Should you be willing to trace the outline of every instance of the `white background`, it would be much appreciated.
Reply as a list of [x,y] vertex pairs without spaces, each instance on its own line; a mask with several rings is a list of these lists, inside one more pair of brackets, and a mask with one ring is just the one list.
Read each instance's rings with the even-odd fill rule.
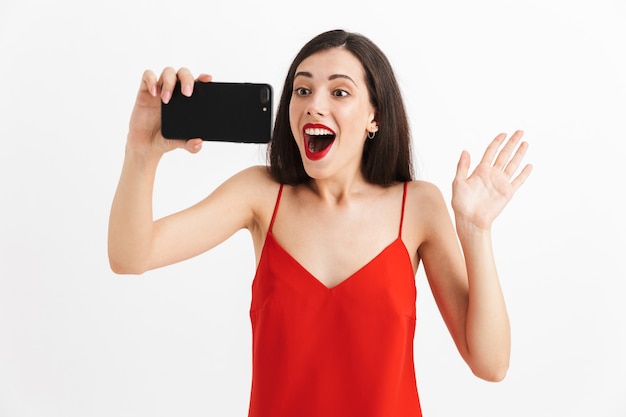
[[[213,251],[189,261],[139,276],[115,276],[108,267],[106,248],[108,212],[121,167],[128,119],[143,69],[188,66],[194,73],[209,72],[219,81],[270,82],[278,97],[287,68],[302,44],[320,32],[338,27],[366,34],[384,50],[394,66],[409,110],[420,178],[436,183],[448,198],[458,156],[467,148],[476,162],[488,142],[498,133],[524,129],[534,172],[493,227],[496,255],[513,329],[512,363],[507,378],[497,385],[476,379],[459,357],[437,311],[423,273],[418,273],[418,328],[415,343],[418,382],[425,416],[626,416],[626,343],[624,182],[626,99],[626,8],[624,1],[419,1],[321,0],[313,2],[203,1],[0,1],[0,397],[0,417],[170,416],[246,416],[250,382],[250,327],[248,315],[254,259],[250,237],[242,231]],[[160,216],[194,203],[239,169],[264,162],[264,146],[208,143],[199,155],[177,152],[167,155],[159,169],[155,195],[155,213]]]

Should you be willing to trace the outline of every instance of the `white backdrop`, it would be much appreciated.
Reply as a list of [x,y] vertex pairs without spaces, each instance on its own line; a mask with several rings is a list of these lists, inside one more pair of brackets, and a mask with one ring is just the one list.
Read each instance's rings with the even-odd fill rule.
[[[108,267],[106,248],[108,212],[121,167],[128,119],[143,69],[188,66],[194,73],[209,72],[219,81],[270,82],[278,97],[287,68],[302,44],[319,32],[338,27],[366,34],[386,52],[396,69],[410,114],[420,178],[436,183],[448,198],[460,150],[469,149],[475,162],[495,134],[524,128],[534,172],[494,226],[496,256],[513,327],[513,351],[509,375],[498,385],[476,379],[459,357],[436,309],[423,273],[418,273],[418,327],[415,344],[418,382],[425,416],[626,416],[626,339],[624,182],[626,99],[626,7],[623,1],[419,1],[321,0],[314,2],[202,1],[0,1],[0,381],[0,417],[169,416],[246,416],[249,391],[251,340],[248,313],[254,259],[250,237],[242,231],[216,249],[192,260],[138,276],[115,276]],[[157,175],[155,214],[163,215],[199,200],[225,179],[248,165],[264,163],[264,146],[211,143],[197,156],[180,151],[166,156]]]

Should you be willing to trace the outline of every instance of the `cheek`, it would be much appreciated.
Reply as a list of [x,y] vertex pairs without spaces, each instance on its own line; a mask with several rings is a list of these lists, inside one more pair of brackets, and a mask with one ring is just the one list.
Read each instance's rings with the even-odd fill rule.
[[300,114],[297,108],[297,106],[294,106],[293,102],[292,102],[289,107],[289,120],[291,129],[293,136],[297,138],[299,135],[299,114]]
[[361,109],[354,107],[352,108],[344,108],[337,110],[334,114],[335,117],[340,126],[342,131],[346,133],[349,132],[360,132],[364,130],[366,126],[366,122],[367,118]]

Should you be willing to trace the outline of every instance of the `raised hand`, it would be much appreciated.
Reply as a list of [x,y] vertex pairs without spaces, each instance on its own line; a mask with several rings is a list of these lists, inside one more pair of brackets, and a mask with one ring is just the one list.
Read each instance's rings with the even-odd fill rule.
[[506,138],[506,133],[499,134],[488,146],[481,160],[469,177],[470,155],[464,150],[458,164],[452,190],[452,205],[457,221],[462,221],[482,229],[489,229],[495,219],[499,215],[518,189],[530,175],[532,167],[529,163],[516,175],[529,144],[525,142],[519,143],[524,133],[518,129],[500,149]]
[[[158,79],[150,69],[144,72],[130,120],[127,146],[143,153],[153,153],[159,155],[176,148],[183,148],[193,153],[198,152],[202,147],[202,139],[194,139],[186,141],[178,140],[166,140],[161,134],[161,100],[165,103],[169,102],[177,80],[181,80],[181,90],[184,95],[189,96],[193,93],[194,79],[190,71],[182,67],[178,72],[169,67],[164,69]],[[199,76],[197,81],[206,82],[211,82],[212,76],[205,74]]]

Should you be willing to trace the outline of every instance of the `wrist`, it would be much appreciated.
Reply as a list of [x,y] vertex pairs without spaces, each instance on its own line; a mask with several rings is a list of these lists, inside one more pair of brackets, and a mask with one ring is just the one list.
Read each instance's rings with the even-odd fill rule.
[[460,216],[455,216],[455,220],[457,233],[460,237],[466,236],[469,237],[478,237],[485,236],[487,237],[491,236],[491,224],[483,223],[485,224],[478,223],[470,219]]
[[460,228],[469,232],[490,232],[493,221],[493,217],[488,213],[483,210],[479,209],[465,212],[461,212],[460,210],[454,210],[454,215],[457,228]]
[[164,153],[155,150],[150,147],[147,148],[143,147],[138,147],[132,146],[127,142],[125,150],[125,163],[133,165],[150,169],[155,169]]
[[138,139],[136,136],[129,133],[126,140],[125,152],[126,158],[134,160],[138,162],[154,163],[158,163],[165,152],[165,149],[158,149],[163,147],[155,143],[151,140],[146,140]]

